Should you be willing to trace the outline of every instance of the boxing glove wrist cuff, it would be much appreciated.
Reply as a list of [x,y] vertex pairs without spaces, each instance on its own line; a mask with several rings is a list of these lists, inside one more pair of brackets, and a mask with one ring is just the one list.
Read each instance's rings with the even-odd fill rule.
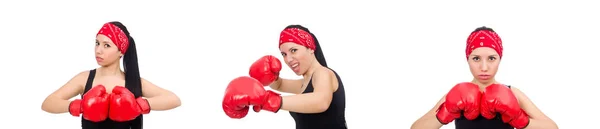
[[149,114],[149,113],[151,110],[148,100],[141,97],[137,98],[136,100],[141,110],[141,114]]
[[268,90],[265,96],[265,101],[263,105],[262,106],[263,110],[271,111],[272,112],[277,113],[280,109],[282,105],[282,97],[278,93]]
[[445,103],[442,103],[437,110],[436,117],[436,118],[441,124],[445,125],[449,123],[455,119],[449,118],[450,114],[445,107]]
[[70,102],[72,103],[69,103],[69,113],[73,116],[79,117],[79,114],[81,114],[81,99],[77,99]]
[[520,115],[511,121],[510,120],[510,124],[514,127],[518,129],[522,129],[527,127],[528,126],[530,122],[530,118],[529,117],[525,112],[526,111],[521,110],[521,115]]

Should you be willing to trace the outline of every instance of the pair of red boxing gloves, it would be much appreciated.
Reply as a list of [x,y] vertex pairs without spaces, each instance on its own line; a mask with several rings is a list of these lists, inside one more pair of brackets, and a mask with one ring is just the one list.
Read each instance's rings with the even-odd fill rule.
[[281,108],[282,100],[280,94],[269,90],[265,90],[264,87],[269,85],[278,79],[279,73],[282,69],[281,62],[274,56],[267,55],[254,62],[251,66],[249,71],[250,77],[244,76],[236,78],[230,82],[226,90],[222,105],[224,112],[231,118],[239,119],[245,117],[249,110],[252,105],[255,112],[262,110],[270,111],[276,113]]
[[458,84],[451,89],[446,96],[445,102],[441,104],[436,115],[437,119],[443,124],[447,124],[460,117],[461,113],[469,120],[474,120],[480,115],[488,119],[494,119],[498,112],[500,114],[503,121],[518,129],[525,128],[529,123],[529,116],[521,109],[517,99],[509,87],[501,84],[494,84],[487,86],[483,92],[481,92],[478,85],[468,82],[464,82]]
[[150,112],[150,108],[149,104],[147,100],[141,97],[135,98],[133,93],[130,92],[127,88],[120,86],[114,87],[111,94],[106,93],[106,88],[102,85],[96,85],[85,94],[84,94],[82,99],[77,99],[71,102],[69,106],[69,111],[71,115],[79,117],[82,113],[84,119],[95,122],[100,122],[106,120],[108,117],[112,120],[120,122],[129,121],[134,119],[138,116],[142,114],[147,114]]

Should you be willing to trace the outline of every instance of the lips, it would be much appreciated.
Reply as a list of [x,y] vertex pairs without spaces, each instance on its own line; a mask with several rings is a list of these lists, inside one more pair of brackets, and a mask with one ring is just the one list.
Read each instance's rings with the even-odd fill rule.
[[482,74],[478,75],[478,78],[482,80],[486,80],[491,78],[491,76],[486,74]]
[[99,62],[103,61],[103,58],[99,57],[96,57],[96,60]]

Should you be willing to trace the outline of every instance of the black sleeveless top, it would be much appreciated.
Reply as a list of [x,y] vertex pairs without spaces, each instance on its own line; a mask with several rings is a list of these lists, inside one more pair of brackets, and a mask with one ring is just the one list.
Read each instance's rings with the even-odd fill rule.
[[[142,123],[143,115],[140,115],[135,119],[131,121],[123,122],[118,122],[114,121],[109,118],[108,117],[105,121],[99,122],[94,122],[83,119],[84,118],[81,119],[82,129],[141,129],[143,128]],[[84,94],[92,88],[93,81],[95,77],[96,69],[92,70],[90,70],[90,75],[89,73],[88,79],[85,86]],[[125,86],[133,93],[136,98],[141,96],[142,93],[141,90],[133,90],[131,89],[133,88]],[[135,89],[139,89],[141,88],[137,88]]]
[[[310,114],[290,112],[290,115],[294,118],[296,125],[296,129],[347,129],[345,117],[345,93],[343,84],[341,79],[337,73],[332,70],[336,76],[338,83],[338,89],[333,93],[332,100],[330,104],[328,109],[324,112],[320,113]],[[314,89],[312,83],[312,77],[311,80],[303,93],[311,93]]]
[[488,119],[480,115],[475,119],[474,120],[470,120],[466,119],[462,113],[460,118],[455,120],[455,128],[458,129],[514,129],[514,127],[513,127],[507,123],[502,122],[501,114],[497,113],[496,117],[492,119]]

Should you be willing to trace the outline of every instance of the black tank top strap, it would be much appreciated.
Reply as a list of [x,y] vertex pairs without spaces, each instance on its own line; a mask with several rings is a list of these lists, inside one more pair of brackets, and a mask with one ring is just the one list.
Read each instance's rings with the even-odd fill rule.
[[96,69],[92,69],[94,70],[90,70],[89,73],[86,83],[83,94],[84,94],[91,89],[93,82],[94,79],[96,74]]

